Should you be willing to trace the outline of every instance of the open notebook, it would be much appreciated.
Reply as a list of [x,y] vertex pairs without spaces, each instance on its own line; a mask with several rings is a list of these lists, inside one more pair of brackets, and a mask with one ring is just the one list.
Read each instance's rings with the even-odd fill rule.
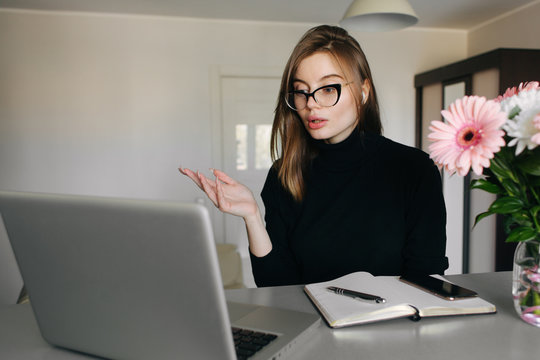
[[[200,205],[179,203],[62,195],[0,192],[0,209],[42,336],[53,345],[113,359],[232,359],[247,357],[254,359],[282,358],[295,350],[293,345],[303,340],[320,321],[319,315],[246,304],[226,303],[208,211]],[[253,332],[266,334],[251,346],[243,345],[244,338],[253,338]],[[254,349],[261,351],[251,356]],[[235,328],[233,336],[231,326]]]
[[[415,316],[424,317],[473,314],[492,313],[496,312],[496,307],[490,303],[478,297],[452,301],[445,300],[399,281],[399,277],[389,276],[374,276],[366,272],[356,272],[331,281],[306,285],[304,289],[306,293],[325,318],[329,326],[336,328],[404,317]],[[371,294],[375,294],[385,299],[386,303],[378,303],[371,301],[364,301],[337,294],[328,290],[329,285]]]

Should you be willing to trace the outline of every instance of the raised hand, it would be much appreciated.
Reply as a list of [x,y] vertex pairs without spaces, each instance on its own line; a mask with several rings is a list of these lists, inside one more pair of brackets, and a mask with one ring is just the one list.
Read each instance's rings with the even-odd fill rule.
[[179,168],[181,173],[191,178],[196,184],[202,190],[206,193],[208,197],[220,211],[245,218],[257,214],[258,208],[256,201],[251,191],[244,185],[231,178],[225,173],[219,170],[212,170],[216,180],[209,179],[199,172],[196,173],[189,169],[185,168]]
[[250,252],[259,257],[267,255],[272,249],[272,244],[267,232],[256,201],[252,193],[247,187],[231,178],[223,172],[218,170],[212,170],[216,180],[210,180],[199,172],[195,172],[187,168],[179,168],[179,171],[190,178],[198,187],[206,193],[208,197],[220,211],[242,217],[245,223],[248,236]]
[[244,185],[236,181],[223,172],[215,169],[213,172],[216,177],[217,198],[218,208],[222,211],[238,216],[245,217],[256,215],[259,211],[257,203],[250,189]]

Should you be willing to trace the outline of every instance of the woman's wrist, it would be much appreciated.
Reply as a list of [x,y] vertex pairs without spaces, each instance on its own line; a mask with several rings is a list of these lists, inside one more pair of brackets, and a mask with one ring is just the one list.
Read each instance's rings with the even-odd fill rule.
[[272,245],[265,226],[265,225],[261,214],[257,206],[257,211],[250,215],[243,218],[245,223],[248,236],[249,246],[250,252],[257,257],[262,257],[267,255],[272,249]]
[[243,216],[243,219],[247,227],[254,226],[264,226],[264,223],[259,209],[258,206],[255,206],[254,210]]

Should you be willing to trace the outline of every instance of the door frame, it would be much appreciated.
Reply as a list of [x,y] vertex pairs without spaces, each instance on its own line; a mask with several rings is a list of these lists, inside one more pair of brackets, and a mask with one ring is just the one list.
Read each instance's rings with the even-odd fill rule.
[[[229,65],[211,65],[209,81],[210,79],[211,129],[211,141],[212,167],[218,169],[222,169],[224,162],[223,153],[223,130],[222,126],[223,122],[222,93],[222,79],[227,78],[282,78],[283,67],[271,66],[251,66]],[[218,212],[214,212],[211,216],[214,223],[215,238],[216,242],[227,243],[224,216]]]

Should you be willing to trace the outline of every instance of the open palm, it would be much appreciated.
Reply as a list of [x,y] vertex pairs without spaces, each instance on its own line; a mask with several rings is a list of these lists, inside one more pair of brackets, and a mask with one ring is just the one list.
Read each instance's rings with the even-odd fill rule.
[[219,170],[212,170],[216,180],[209,179],[199,172],[196,173],[189,169],[185,168],[179,168],[181,173],[189,177],[206,193],[209,198],[220,211],[242,217],[247,217],[257,212],[257,203],[250,189],[230,177],[225,173]]

